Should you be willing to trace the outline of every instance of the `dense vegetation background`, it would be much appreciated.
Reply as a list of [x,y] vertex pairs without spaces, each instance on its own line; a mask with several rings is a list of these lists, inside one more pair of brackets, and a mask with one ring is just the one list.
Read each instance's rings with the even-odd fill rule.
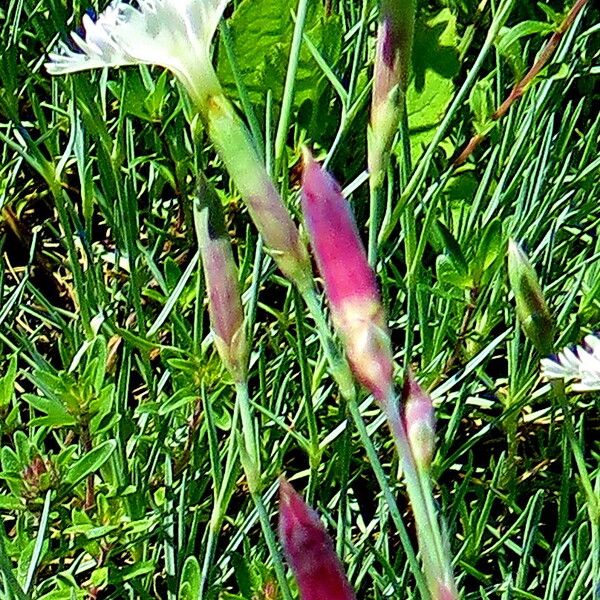
[[[274,515],[277,477],[284,472],[325,517],[359,598],[417,598],[414,580],[373,471],[324,362],[322,348],[297,294],[274,268],[199,123],[189,128],[189,110],[171,76],[158,69],[134,68],[51,79],[43,67],[48,46],[77,25],[87,3],[61,0],[5,0],[0,7],[0,376],[0,595],[4,598],[195,598],[204,564],[210,598],[278,599],[270,557],[245,486],[231,426],[235,394],[209,339],[204,290],[190,211],[196,163],[206,169],[222,198],[239,263],[252,340],[251,393],[259,424],[265,503]],[[539,375],[539,355],[519,330],[507,282],[505,256],[510,236],[526,245],[555,319],[558,346],[577,342],[600,325],[598,9],[590,2],[563,36],[550,61],[499,122],[489,120],[570,10],[571,4],[481,0],[419,2],[406,136],[395,147],[378,273],[389,315],[399,368],[410,365],[437,402],[439,440],[433,469],[438,500],[447,521],[459,584],[469,599],[581,600],[593,597],[591,524],[559,409]],[[367,233],[366,137],[376,17],[374,0],[312,0],[309,8],[295,84],[291,115],[280,118],[297,6],[293,0],[232,1],[214,53],[219,74],[253,131],[290,207],[297,214],[299,143],[309,143],[350,194],[362,233]],[[360,407],[410,533],[413,525],[392,444],[376,406],[363,394]],[[599,490],[599,394],[568,395],[590,476]],[[214,560],[203,560],[214,507],[227,511]],[[451,161],[474,133],[486,133],[486,140],[457,168]],[[233,470],[233,494],[227,506],[217,494],[229,465]]]

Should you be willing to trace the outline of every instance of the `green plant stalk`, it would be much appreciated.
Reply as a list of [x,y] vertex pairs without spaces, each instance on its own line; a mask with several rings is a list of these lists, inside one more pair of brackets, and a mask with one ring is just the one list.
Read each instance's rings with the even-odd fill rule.
[[249,491],[259,517],[263,534],[273,562],[273,566],[281,593],[284,600],[293,600],[288,583],[282,559],[277,544],[275,535],[271,526],[261,493],[261,483],[258,447],[256,443],[257,438],[255,428],[247,381],[236,382],[236,402],[239,408],[241,417],[243,442],[239,448],[242,466],[246,476]]
[[296,326],[298,331],[297,340],[297,349],[300,366],[302,389],[307,423],[309,434],[309,453],[310,479],[308,491],[306,498],[309,503],[313,503],[313,499],[314,488],[317,482],[318,468],[320,464],[322,454],[319,442],[319,433],[312,401],[310,369],[306,351],[305,336],[305,327],[300,296],[296,288],[292,288],[294,301]]
[[440,590],[445,589],[456,597],[455,587],[451,561],[439,523],[433,499],[431,484],[429,474],[418,468],[415,464],[405,428],[399,408],[398,399],[394,396],[385,400],[381,405],[387,418],[402,465],[403,475],[415,518],[425,574],[431,594],[434,599],[441,598],[448,598],[452,596],[440,596]]
[[239,407],[236,403],[234,410],[231,427],[231,434],[223,478],[215,499],[210,521],[208,525],[208,530],[205,553],[203,562],[199,593],[199,598],[203,598],[203,594],[208,581],[211,566],[213,562],[219,535],[233,491],[233,482],[236,471],[235,466],[237,451],[236,437],[235,433],[237,430],[239,414]]
[[379,231],[382,218],[383,208],[385,201],[385,178],[383,172],[379,174],[370,173],[369,184],[369,217],[368,240],[368,261],[371,266],[375,267],[377,260]]
[[277,176],[282,165],[282,161],[288,132],[295,87],[295,83],[297,72],[303,35],[309,2],[306,0],[299,0],[298,8],[292,41],[282,101],[281,112],[275,139],[275,174]]
[[475,82],[479,73],[482,68],[500,30],[508,18],[516,0],[505,0],[499,7],[495,17],[491,24],[481,49],[463,84],[454,98],[437,130],[433,139],[420,159],[397,203],[388,221],[384,223],[377,243],[382,244],[390,237],[400,216],[424,180],[436,149],[443,139],[458,110],[462,107],[464,98]]

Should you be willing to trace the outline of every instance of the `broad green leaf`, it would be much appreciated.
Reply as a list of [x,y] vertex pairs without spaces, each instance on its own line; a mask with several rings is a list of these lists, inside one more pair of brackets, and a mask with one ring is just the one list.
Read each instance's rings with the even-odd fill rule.
[[453,80],[459,71],[460,65],[457,51],[459,40],[456,28],[456,18],[447,8],[428,20],[416,22],[413,55],[413,75],[407,91],[407,106],[412,156],[415,161],[422,153],[424,148],[432,139],[436,129],[440,123],[454,95],[455,87]]
[[[275,105],[281,100],[290,51],[294,27],[293,15],[297,9],[297,0],[242,0],[229,22],[232,36],[233,50],[241,76],[253,102],[258,105],[264,104],[267,91],[271,91]],[[310,2],[305,27],[305,33],[330,65],[334,64],[340,56],[343,36],[339,18],[335,15],[326,15],[323,4]],[[306,98],[315,99],[317,95],[315,91],[324,75],[306,47],[302,47],[295,86],[295,106],[299,106]],[[237,90],[225,49],[222,45],[219,52],[218,74],[227,92],[236,98]]]
[[473,284],[470,276],[463,272],[459,272],[450,258],[446,255],[438,255],[436,262],[436,274],[439,281],[443,282],[459,289],[468,289]]
[[23,398],[34,408],[40,412],[44,413],[47,417],[33,418],[29,424],[35,423],[39,424],[42,420],[44,424],[56,427],[76,425],[76,419],[66,410],[64,406],[59,400],[52,398],[37,396],[33,394],[23,394]]

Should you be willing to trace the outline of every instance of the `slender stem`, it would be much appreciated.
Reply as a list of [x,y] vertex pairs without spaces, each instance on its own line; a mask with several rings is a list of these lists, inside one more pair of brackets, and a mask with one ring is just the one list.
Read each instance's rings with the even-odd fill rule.
[[296,325],[298,333],[297,338],[297,349],[300,366],[303,397],[310,441],[309,450],[310,478],[309,493],[307,496],[307,501],[312,503],[312,495],[317,479],[317,475],[322,453],[319,444],[319,433],[312,401],[310,367],[308,361],[305,341],[305,327],[300,296],[296,288],[294,286],[293,291]]
[[236,437],[235,433],[237,429],[239,414],[239,407],[237,403],[234,408],[231,426],[231,432],[223,479],[219,489],[215,494],[216,496],[208,528],[208,532],[202,569],[199,593],[200,600],[204,597],[204,590],[208,582],[210,572],[216,549],[219,535],[233,491],[233,480],[236,472],[235,465],[237,453]]
[[359,409],[356,396],[356,390],[348,363],[338,350],[333,341],[330,330],[324,315],[314,287],[300,291],[314,320],[325,351],[327,359],[341,394],[345,400],[374,473],[387,504],[409,564],[423,600],[428,600],[432,597],[428,589],[417,559],[405,525],[401,515],[373,443],[369,435],[364,421]]
[[253,475],[255,481],[259,481],[260,475],[260,456],[257,443],[257,438],[256,425],[250,400],[247,381],[236,382],[236,397],[240,412],[242,425],[242,432],[246,451],[255,471]]
[[240,449],[242,466],[245,472],[250,494],[259,517],[263,534],[268,547],[279,586],[284,600],[293,600],[287,580],[283,563],[264,503],[260,489],[261,488],[260,457],[256,440],[257,439],[255,422],[252,411],[247,381],[241,381],[236,383],[237,402],[240,412],[242,424],[243,445]]
[[565,392],[565,385],[563,380],[552,380],[551,385],[552,393],[558,401],[562,411],[564,420],[564,427],[575,461],[585,495],[592,536],[592,550],[593,554],[592,567],[593,588],[596,594],[600,594],[600,495],[595,492],[587,468],[583,452],[575,431],[567,398]]
[[379,177],[375,174],[371,174],[370,181],[369,227],[368,234],[368,262],[374,268],[377,262],[378,244],[378,240],[385,196],[385,178],[382,173]]
[[298,8],[295,25],[286,77],[282,101],[281,112],[275,140],[275,175],[278,176],[285,147],[288,131],[294,94],[296,76],[298,67],[301,46],[309,1],[307,0],[299,0]]
[[474,83],[485,61],[498,33],[508,17],[516,0],[505,0],[499,9],[497,14],[488,31],[485,41],[475,62],[468,74],[463,84],[454,98],[435,134],[433,139],[422,156],[409,181],[395,207],[389,220],[382,229],[379,241],[380,245],[390,237],[399,218],[414,194],[421,184],[425,177],[435,151],[445,135],[457,112],[460,108],[467,93]]
[[433,500],[431,487],[428,476],[424,478],[420,476],[414,460],[406,432],[395,397],[391,397],[381,403],[382,409],[386,415],[403,467],[403,475],[416,522],[425,573],[433,598],[438,598],[440,589],[446,590],[455,595],[446,597],[456,597],[451,564],[442,535]]
[[370,437],[356,401],[348,401],[348,407],[371,466],[387,504],[409,564],[415,578],[422,600],[430,600],[432,596],[425,580],[416,556],[405,525],[395,499],[372,441]]
[[[525,75],[512,89],[509,95],[491,116],[491,121],[497,121],[504,117],[513,104],[522,97],[527,88],[543,68],[549,61],[565,34],[571,26],[579,13],[584,7],[589,0],[577,0],[559,27],[553,34],[543,48],[534,64]],[[484,140],[486,136],[485,134],[476,134],[468,142],[453,163],[454,166],[461,166]]]
[[268,547],[279,586],[281,594],[284,600],[292,600],[292,596],[286,576],[285,570],[279,549],[277,544],[275,535],[271,526],[268,514],[265,507],[262,497],[259,493],[251,491],[251,495],[255,505],[259,518],[264,537]]

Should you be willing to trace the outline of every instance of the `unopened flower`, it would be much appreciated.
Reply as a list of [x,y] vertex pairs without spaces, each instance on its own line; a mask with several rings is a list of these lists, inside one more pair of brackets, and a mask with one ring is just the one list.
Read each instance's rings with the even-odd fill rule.
[[210,45],[228,0],[138,0],[134,4],[121,0],[115,0],[95,19],[89,14],[83,15],[81,32],[72,32],[70,43],[61,41],[50,54],[46,68],[50,74],[57,75],[105,67],[116,67],[139,64],[160,65],[172,71],[185,87],[192,98],[202,104],[210,95],[219,91],[220,87],[210,59]]
[[515,297],[517,316],[524,332],[540,353],[546,355],[551,352],[553,341],[553,322],[536,274],[526,254],[515,241],[510,240],[508,251],[508,273],[510,285]]
[[567,347],[562,350],[554,357],[542,359],[541,364],[543,376],[548,379],[562,379],[568,382],[572,382],[572,390],[582,392],[600,390],[600,336],[590,334],[585,337],[583,344],[572,349]]
[[420,468],[428,468],[432,460],[435,448],[435,414],[431,397],[420,386],[410,371],[406,375],[403,391],[403,417],[409,442],[416,465]]
[[280,480],[279,535],[287,560],[295,576],[300,594],[300,600],[354,600],[355,596],[349,584],[340,561],[335,552],[332,541],[320,520],[317,512],[308,506],[301,497],[285,479]]
[[200,205],[196,220],[196,228],[208,297],[208,308],[215,345],[224,364],[236,381],[242,381],[246,375],[248,351],[245,332],[245,323],[238,274],[229,238],[225,229],[221,205],[217,196],[202,175],[199,180],[198,196],[195,200]]
[[407,90],[411,60],[416,6],[414,0],[381,0],[374,73],[369,138],[369,169],[373,178],[381,180],[385,166],[385,160],[398,127],[402,108],[402,96]]
[[370,390],[379,401],[389,398],[392,390],[392,362],[391,343],[375,275],[368,262],[352,212],[337,183],[313,158],[306,149],[304,159],[304,168],[302,188],[302,207],[309,236],[318,267],[324,281],[325,291],[330,305],[333,322],[343,342],[351,365],[357,379]]

